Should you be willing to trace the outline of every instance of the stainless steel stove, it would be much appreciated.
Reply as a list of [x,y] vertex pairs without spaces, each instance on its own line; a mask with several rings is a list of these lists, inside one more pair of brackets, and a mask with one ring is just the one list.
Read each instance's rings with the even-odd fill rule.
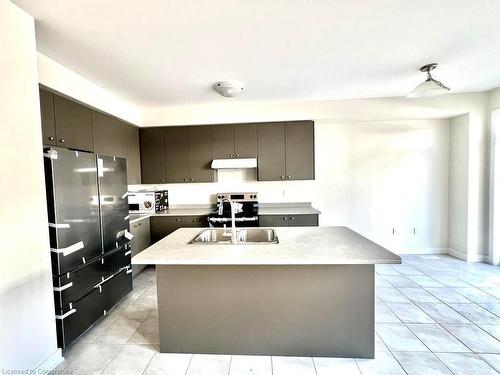
[[208,216],[209,224],[214,227],[225,227],[223,226],[232,227],[231,218],[231,207],[229,201],[230,201],[242,204],[241,212],[235,214],[235,227],[259,227],[258,206],[258,198],[256,192],[246,192],[244,193],[217,193],[217,209]]

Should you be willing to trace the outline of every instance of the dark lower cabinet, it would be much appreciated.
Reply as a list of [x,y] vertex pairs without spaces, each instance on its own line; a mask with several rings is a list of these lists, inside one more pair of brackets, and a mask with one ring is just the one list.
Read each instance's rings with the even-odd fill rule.
[[57,146],[86,151],[93,151],[93,142],[91,110],[84,106],[71,100],[55,95],[54,96],[54,108],[56,132],[56,144]]
[[182,227],[182,217],[166,216],[156,216],[150,218],[151,243],[155,243],[176,230]]
[[162,239],[176,230],[183,227],[208,227],[208,221],[207,216],[155,216],[150,218],[151,236],[151,242],[154,243]]
[[207,216],[183,216],[181,219],[182,223],[182,227],[207,227],[208,225],[208,221]]
[[262,227],[272,227],[295,226],[319,226],[318,218],[318,214],[307,214],[305,215],[263,215],[259,216],[259,225]]
[[[130,232],[132,233],[133,237],[131,241],[132,255],[133,256],[137,255],[145,249],[150,246],[151,242],[150,220],[151,219],[147,218],[131,224],[130,225]],[[137,276],[146,266],[144,265],[132,265],[133,277]]]

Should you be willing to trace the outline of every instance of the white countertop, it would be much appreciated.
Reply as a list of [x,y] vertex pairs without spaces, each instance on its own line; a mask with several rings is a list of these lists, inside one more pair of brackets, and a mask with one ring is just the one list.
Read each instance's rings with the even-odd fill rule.
[[[207,215],[214,211],[216,207],[212,205],[181,205],[177,206],[173,206],[166,210],[156,213],[130,213],[130,225],[136,222],[152,216],[202,216]],[[307,202],[298,202],[296,203],[262,203],[259,207],[259,215],[293,215],[320,214],[321,212],[313,207]]]
[[279,240],[279,244],[241,244],[237,245],[225,244],[188,244],[204,228],[181,228],[151,246],[132,258],[132,264],[177,265],[322,265],[355,264],[401,263],[400,257],[346,227],[282,227],[275,228]]
[[259,215],[301,215],[314,214],[316,215],[322,213],[316,209],[309,205],[310,206],[259,206],[259,212],[258,210]]

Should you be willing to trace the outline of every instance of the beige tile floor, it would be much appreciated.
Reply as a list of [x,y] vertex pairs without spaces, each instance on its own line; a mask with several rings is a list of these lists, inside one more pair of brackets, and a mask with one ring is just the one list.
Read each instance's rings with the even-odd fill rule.
[[185,354],[163,354],[158,352],[159,342],[156,302],[155,272],[153,268],[149,268],[134,280],[134,290],[104,318],[87,332],[64,352],[65,360],[58,368],[68,374],[127,374],[200,375],[291,375],[402,374],[497,374],[500,369],[500,279],[500,267],[467,263],[448,256],[429,256],[405,255],[401,265],[381,265],[376,267],[377,294],[376,317],[376,359],[287,357]]

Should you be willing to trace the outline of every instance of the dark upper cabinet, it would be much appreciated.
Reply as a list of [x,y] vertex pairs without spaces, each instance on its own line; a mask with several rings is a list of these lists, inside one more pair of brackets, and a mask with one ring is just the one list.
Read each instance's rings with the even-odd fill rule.
[[284,180],[286,175],[285,170],[285,140],[284,125],[283,121],[278,123],[273,123],[259,124],[257,129],[258,143],[258,181],[265,181]]
[[298,121],[294,122],[285,122],[285,143],[286,149],[285,153],[286,157],[285,168],[286,174],[286,178],[290,180],[312,180],[315,178],[314,169],[314,123],[311,121]]
[[41,117],[42,131],[43,145],[56,145],[56,131],[55,127],[54,104],[54,94],[45,90],[41,89],[39,90],[40,96],[40,103]]
[[254,124],[228,124],[226,125],[220,125],[212,126],[212,137],[213,157],[214,159],[237,158],[257,158],[257,126]]
[[310,180],[314,179],[314,123],[311,121],[295,121],[297,122],[271,123],[258,125],[258,178],[260,181],[283,180]]
[[92,119],[94,143],[94,152],[105,155],[121,157],[127,159],[127,182],[130,184],[137,184],[141,183],[140,155],[139,150],[139,129],[131,125],[125,123],[111,116],[96,111],[92,111]]
[[141,175],[142,179],[142,183],[150,184],[166,182],[166,166],[165,143],[165,132],[164,128],[156,127],[158,128],[144,128],[139,130],[140,145]]
[[214,182],[215,172],[211,167],[211,163],[213,159],[212,144],[212,126],[192,126],[188,128],[189,158],[189,178],[190,182]]
[[220,159],[233,158],[235,155],[235,129],[237,126],[230,124],[228,125],[220,125],[212,126],[212,136],[213,158],[216,159]]
[[141,176],[140,148],[139,143],[139,128],[127,124],[123,124],[122,129],[122,137],[124,148],[124,156],[127,160],[127,164],[128,184],[138,184],[142,183]]
[[166,127],[165,130],[166,164],[167,172],[167,182],[172,183],[189,182],[189,152],[188,129],[187,127]]
[[56,143],[58,146],[87,151],[93,151],[93,142],[92,129],[91,110],[84,106],[60,96],[54,95],[54,107],[56,131]]
[[94,140],[94,152],[105,155],[112,156],[123,156],[123,144],[122,144],[120,131],[121,125],[120,121],[112,117],[102,113],[94,111],[92,111],[93,136]]
[[253,124],[242,124],[234,126],[234,153],[235,157],[240,158],[256,158],[258,149],[257,142],[257,125]]

